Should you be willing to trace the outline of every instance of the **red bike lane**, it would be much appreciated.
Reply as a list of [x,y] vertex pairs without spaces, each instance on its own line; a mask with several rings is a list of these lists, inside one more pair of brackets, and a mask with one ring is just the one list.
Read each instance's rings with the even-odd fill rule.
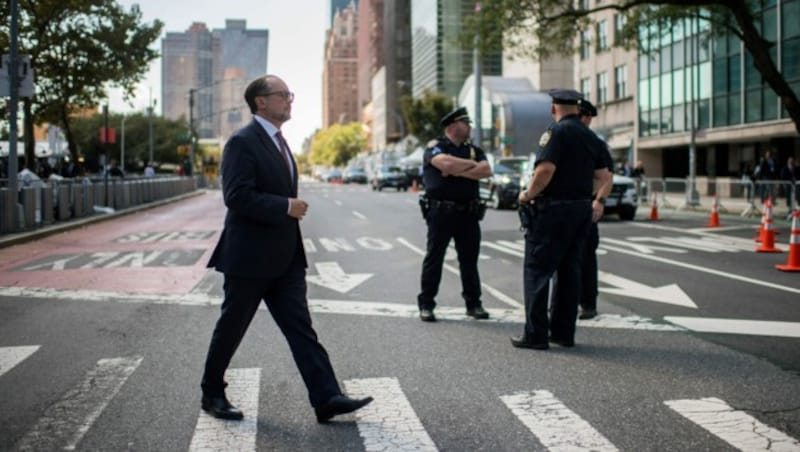
[[219,191],[209,191],[204,194],[154,208],[91,224],[84,227],[48,236],[31,242],[0,249],[0,287],[96,291],[153,294],[187,294],[207,272],[205,266],[223,225],[225,208]]

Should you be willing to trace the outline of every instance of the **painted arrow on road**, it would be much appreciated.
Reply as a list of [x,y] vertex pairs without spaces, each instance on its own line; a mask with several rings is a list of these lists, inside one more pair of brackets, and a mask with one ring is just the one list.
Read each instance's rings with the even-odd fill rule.
[[676,284],[671,284],[660,287],[652,287],[621,277],[602,271],[598,273],[598,280],[609,285],[615,286],[615,288],[599,288],[599,292],[609,293],[651,301],[693,308],[697,308],[697,306],[689,296]]
[[343,294],[348,292],[365,281],[370,278],[374,274],[346,274],[337,262],[321,262],[315,264],[318,274],[308,276],[307,280],[317,285],[331,289]]

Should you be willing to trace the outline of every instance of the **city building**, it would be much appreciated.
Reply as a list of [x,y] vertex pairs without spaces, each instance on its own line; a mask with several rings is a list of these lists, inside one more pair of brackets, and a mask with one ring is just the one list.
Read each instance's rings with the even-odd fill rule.
[[336,15],[339,11],[344,9],[348,7],[352,2],[353,7],[357,9],[359,1],[355,0],[331,0],[330,21],[331,25],[333,25],[334,19]]
[[[243,125],[249,116],[246,107],[241,105],[241,93],[249,81],[267,72],[268,30],[247,30],[245,20],[226,20],[226,28],[210,31],[204,23],[194,22],[186,32],[168,32],[162,42],[162,93],[161,106],[163,116],[172,119],[184,118],[187,122],[192,120],[198,138],[209,138],[227,136]],[[193,110],[189,112],[191,102]]]
[[357,57],[357,46],[356,33],[357,27],[355,3],[350,3],[346,8],[339,10],[334,18],[332,27],[326,32],[325,53],[323,71],[323,110],[322,127],[326,128],[337,123],[343,124],[360,121],[358,98]]
[[[800,155],[800,141],[793,123],[773,91],[763,80],[741,40],[729,34],[711,32],[708,23],[701,20],[687,20],[661,29],[661,36],[653,36],[644,43],[638,59],[638,130],[637,144],[638,158],[644,161],[649,176],[684,177],[689,173],[689,150],[694,136],[696,151],[696,174],[705,177],[736,177],[750,170],[768,150],[782,166],[788,157]],[[770,2],[755,16],[760,23],[756,24],[766,39],[774,43],[771,53],[774,63],[795,92],[800,97],[800,0],[776,0]],[[705,189],[701,182],[698,187],[701,195]]]
[[[473,51],[462,49],[458,42],[464,16],[475,14],[475,0],[411,0],[412,65],[412,93],[415,98],[421,96],[427,91],[442,94],[455,99],[458,95],[466,78],[473,73]],[[484,55],[481,61],[483,75],[502,75],[502,49]]]
[[384,0],[362,0],[357,9],[357,60],[358,82],[358,107],[361,111],[371,100],[371,89],[372,77],[384,64],[384,47],[383,43],[384,35],[384,20],[383,16]]

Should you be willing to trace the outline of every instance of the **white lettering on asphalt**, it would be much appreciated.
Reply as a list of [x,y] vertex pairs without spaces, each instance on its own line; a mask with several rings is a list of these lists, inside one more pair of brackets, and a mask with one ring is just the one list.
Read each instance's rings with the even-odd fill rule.
[[117,268],[122,267],[139,268],[143,267],[144,263],[144,252],[128,252],[122,254],[119,258],[113,261],[106,264],[103,268]]
[[99,360],[97,364],[78,385],[66,393],[61,400],[48,407],[43,415],[29,432],[16,445],[15,450],[74,450],[82,438],[103,411],[109,402],[119,391],[125,382],[141,363],[143,357],[134,356]]
[[570,451],[585,450],[610,452],[618,450],[612,443],[586,421],[567,407],[551,393],[545,390],[529,391],[499,397],[518,418],[539,440],[550,451]]
[[67,256],[63,258],[54,261],[50,261],[21,268],[20,271],[47,270],[64,270],[67,263],[81,256],[79,255],[75,255],[71,256]]
[[245,418],[238,421],[217,419],[203,411],[200,412],[190,446],[188,451],[195,452],[238,451],[255,451],[258,419],[258,406],[260,382],[260,368],[250,368],[248,369],[229,369],[226,373],[227,388],[226,395],[232,404],[242,410]]
[[394,378],[371,378],[367,379],[355,379],[343,381],[349,397],[360,398],[373,395],[374,401],[354,413],[359,433],[363,440],[365,451],[434,451],[438,450],[403,392],[398,380]]
[[348,243],[346,239],[342,238],[318,238],[320,243],[325,250],[329,252],[348,251],[355,251],[354,247]]
[[348,292],[365,281],[370,278],[374,274],[346,274],[337,262],[317,262],[315,265],[318,275],[308,275],[306,279],[310,282],[343,294]]
[[1,376],[17,365],[38,350],[40,346],[36,345],[37,346],[22,346],[0,347],[0,376]]
[[663,402],[676,412],[715,435],[737,449],[744,451],[795,451],[800,450],[800,442],[782,432],[762,423],[745,412],[734,409],[721,399],[715,398],[704,398],[696,400],[688,399],[667,401]]
[[387,251],[392,249],[393,245],[389,242],[385,240],[377,238],[367,237],[363,237],[356,239],[356,243],[366,249],[376,251]]
[[108,262],[117,257],[121,253],[117,252],[97,252],[90,255],[93,259],[79,268],[84,269],[100,268]]
[[[482,281],[481,287],[491,293],[500,301],[518,309],[522,309],[524,305],[507,295],[483,282]],[[420,256],[424,256],[425,252],[421,249],[417,247],[404,238],[401,237],[396,240]],[[452,266],[444,262],[443,268],[456,275],[459,276],[460,274],[459,270]]]

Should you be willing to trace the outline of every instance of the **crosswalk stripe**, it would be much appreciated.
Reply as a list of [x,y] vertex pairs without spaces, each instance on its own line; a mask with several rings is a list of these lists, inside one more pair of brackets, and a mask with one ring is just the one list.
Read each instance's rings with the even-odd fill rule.
[[539,440],[549,451],[577,451],[581,450],[604,451],[610,452],[619,450],[587,422],[568,408],[548,391],[544,390],[537,390],[529,392],[519,392],[512,395],[500,396],[502,401]]
[[1,376],[8,371],[24,360],[29,356],[38,350],[39,346],[22,346],[0,347],[0,376]]
[[724,401],[717,398],[704,398],[695,400],[689,399],[667,401],[663,402],[672,409],[691,421],[697,424],[739,450],[748,451],[800,451],[800,441],[766,425],[742,411],[735,410]]
[[403,392],[397,378],[370,378],[348,380],[343,383],[350,397],[365,397],[369,395],[373,396],[375,400],[365,407],[355,412],[357,426],[366,451],[388,451],[392,450],[437,451],[437,448],[425,429]]
[[223,420],[217,419],[201,410],[189,449],[194,452],[205,451],[255,451],[256,445],[258,402],[260,382],[260,368],[248,368],[246,369],[229,369],[226,374],[227,387],[226,394],[231,403],[241,409],[244,414],[244,419],[239,421]]
[[50,406],[36,424],[18,443],[15,450],[74,450],[81,439],[125,382],[141,363],[143,357],[137,356],[100,359],[96,366],[88,373],[80,384],[66,393],[58,402]]

